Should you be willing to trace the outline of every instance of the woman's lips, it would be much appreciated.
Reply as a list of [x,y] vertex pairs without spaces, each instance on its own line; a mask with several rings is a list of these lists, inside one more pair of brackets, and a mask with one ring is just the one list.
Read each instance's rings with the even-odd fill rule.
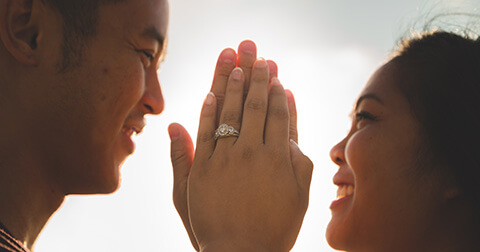
[[337,196],[336,200],[333,201],[330,207],[332,210],[343,203],[350,200],[351,199],[353,194],[354,194],[354,185],[348,184],[340,184],[342,185],[338,185]]
[[340,199],[345,197],[348,196],[352,195],[354,191],[354,187],[353,185],[349,185],[343,184],[345,185],[339,185],[339,186],[337,190],[337,199]]

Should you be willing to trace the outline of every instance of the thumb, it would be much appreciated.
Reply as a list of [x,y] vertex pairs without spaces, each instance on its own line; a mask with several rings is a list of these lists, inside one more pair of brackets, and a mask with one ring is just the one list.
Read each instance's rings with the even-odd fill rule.
[[181,125],[176,123],[172,123],[169,127],[168,130],[171,141],[171,160],[173,168],[174,178],[174,185],[182,181],[187,179],[193,162],[194,153],[194,149],[192,140],[188,133]]
[[190,225],[188,214],[187,193],[187,185],[189,173],[193,162],[194,152],[193,143],[188,133],[180,124],[173,123],[169,126],[168,130],[171,140],[171,158],[173,169],[174,180],[173,191],[173,198],[174,204],[180,216],[193,246],[198,252],[199,248]]
[[313,164],[309,158],[303,154],[296,142],[294,140],[290,140],[290,153],[294,172],[297,178],[297,182],[298,182],[302,190],[309,193],[310,184],[312,176],[313,168]]

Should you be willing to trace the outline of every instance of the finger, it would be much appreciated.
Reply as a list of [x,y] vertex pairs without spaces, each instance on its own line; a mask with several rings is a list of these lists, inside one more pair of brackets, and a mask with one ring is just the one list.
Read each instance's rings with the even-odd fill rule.
[[251,76],[251,84],[245,101],[243,113],[242,128],[239,139],[245,138],[246,141],[250,143],[263,143],[263,135],[267,111],[268,97],[268,91],[269,79],[268,66],[265,60],[261,59],[254,63]]
[[[236,65],[237,57],[236,53],[232,48],[227,48],[222,51],[218,59],[215,71],[212,85],[211,90],[215,95],[217,100],[217,115],[219,115],[222,110],[223,106],[224,97],[227,83],[229,76]],[[218,117],[217,120],[218,123]]]
[[194,248],[198,251],[199,248],[190,225],[188,214],[187,195],[187,183],[189,174],[193,161],[194,150],[193,143],[188,133],[181,125],[175,123],[170,125],[168,129],[171,140],[171,157],[173,168],[174,181],[173,190],[173,199],[175,207],[186,229]]
[[289,113],[289,137],[297,143],[298,143],[298,139],[297,120],[297,113],[295,100],[293,94],[289,89],[285,90],[287,97]]
[[270,144],[276,146],[284,146],[288,149],[289,133],[289,116],[287,100],[284,88],[279,82],[278,78],[274,77],[271,82],[271,88],[269,93],[268,104],[268,109],[266,121],[265,132],[265,144]]
[[215,147],[214,131],[215,131],[217,123],[216,124],[217,112],[217,103],[215,95],[212,91],[207,96],[204,102],[201,113],[200,117],[198,134],[197,135],[197,145],[195,153],[195,159],[201,162],[206,160],[210,158],[212,154]]
[[274,77],[278,77],[278,68],[277,64],[273,61],[271,60],[267,60],[267,63],[269,68],[270,80]]
[[313,164],[309,158],[303,154],[298,145],[292,140],[290,142],[290,153],[294,172],[296,176],[298,184],[303,191],[307,193],[309,192],[310,186],[313,170]]
[[169,135],[171,140],[171,160],[173,167],[174,182],[174,186],[180,182],[187,179],[193,162],[194,150],[193,143],[187,131],[179,124],[173,122],[168,128]]
[[257,48],[254,42],[249,40],[244,40],[246,41],[241,42],[238,48],[238,52],[237,63],[238,67],[241,67],[244,73],[245,79],[246,80],[245,85],[245,93],[247,93],[250,85],[250,78],[252,70],[253,65],[255,62],[257,58]]
[[[228,81],[224,105],[222,112],[221,112],[219,124],[226,124],[232,127],[237,130],[240,130],[241,126],[241,121],[243,109],[243,97],[244,83],[245,81],[243,72],[241,68],[237,66],[232,72]],[[236,137],[225,137],[217,139],[217,148],[224,149],[227,145],[231,145],[236,142]]]

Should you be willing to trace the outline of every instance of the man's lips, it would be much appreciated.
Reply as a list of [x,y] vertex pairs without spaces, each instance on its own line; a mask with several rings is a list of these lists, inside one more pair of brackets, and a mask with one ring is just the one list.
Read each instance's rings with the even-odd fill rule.
[[128,153],[131,154],[135,151],[135,144],[133,140],[132,141],[132,137],[134,134],[136,135],[142,132],[143,128],[145,127],[145,123],[143,119],[143,118],[139,120],[127,120],[123,127],[122,127],[121,131],[125,137],[126,144]]
[[128,128],[124,127],[123,129],[122,127],[122,132],[128,136],[131,137],[134,133],[137,134],[140,132],[138,131],[133,128]]
[[131,137],[134,133],[136,134],[140,134],[145,126],[145,124],[144,120],[139,120],[135,121],[129,121],[125,123],[122,129],[122,132],[126,134],[127,136]]

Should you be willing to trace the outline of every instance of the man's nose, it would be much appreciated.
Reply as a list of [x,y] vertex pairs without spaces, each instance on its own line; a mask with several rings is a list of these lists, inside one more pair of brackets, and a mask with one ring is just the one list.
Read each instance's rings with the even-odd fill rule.
[[164,101],[162,92],[160,84],[156,71],[155,74],[147,75],[146,80],[146,85],[144,94],[141,101],[146,114],[160,114],[164,109]]

